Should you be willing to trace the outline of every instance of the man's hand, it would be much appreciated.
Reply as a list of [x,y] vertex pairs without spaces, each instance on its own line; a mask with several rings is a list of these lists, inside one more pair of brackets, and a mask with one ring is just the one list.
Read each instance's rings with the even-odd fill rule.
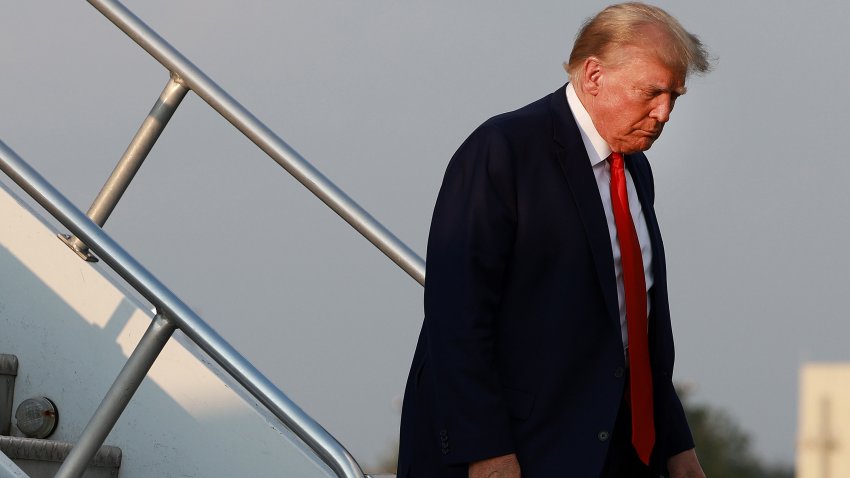
[[491,458],[471,463],[468,468],[468,474],[469,478],[521,478],[519,463],[515,454],[510,454]]
[[707,478],[701,467],[694,449],[690,449],[673,456],[669,458],[667,463],[670,478]]

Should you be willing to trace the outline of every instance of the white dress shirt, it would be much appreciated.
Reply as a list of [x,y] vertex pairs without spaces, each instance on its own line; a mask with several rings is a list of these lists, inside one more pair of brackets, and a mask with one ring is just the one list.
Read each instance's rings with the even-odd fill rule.
[[[614,262],[614,272],[617,286],[619,306],[621,333],[624,349],[628,359],[628,337],[622,262],[615,221],[612,209],[610,190],[610,163],[606,160],[612,152],[611,148],[598,133],[587,111],[578,97],[571,82],[566,87],[567,101],[579,128],[596,180],[606,217]],[[651,265],[652,253],[649,235],[645,219],[630,172],[626,169],[625,173],[627,185],[629,208],[636,230],[641,249],[647,293],[647,315],[651,306],[648,292],[654,281]]]

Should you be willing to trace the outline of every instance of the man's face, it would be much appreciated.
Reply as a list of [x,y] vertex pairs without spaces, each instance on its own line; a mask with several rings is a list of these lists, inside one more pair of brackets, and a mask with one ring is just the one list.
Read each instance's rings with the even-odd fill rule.
[[685,74],[674,71],[660,60],[656,54],[638,46],[626,46],[619,52],[621,61],[611,64],[599,64],[599,73],[591,100],[592,106],[589,111],[597,130],[615,152],[629,153],[648,150],[660,135],[671,113],[677,98],[685,93]]

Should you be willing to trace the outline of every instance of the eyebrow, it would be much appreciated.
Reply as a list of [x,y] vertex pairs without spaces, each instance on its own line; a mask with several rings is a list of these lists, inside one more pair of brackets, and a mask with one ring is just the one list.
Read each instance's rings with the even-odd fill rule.
[[687,87],[685,86],[678,88],[668,88],[662,87],[655,85],[653,85],[648,88],[651,92],[656,93],[662,93],[667,92],[674,93],[678,96],[681,96],[687,93]]

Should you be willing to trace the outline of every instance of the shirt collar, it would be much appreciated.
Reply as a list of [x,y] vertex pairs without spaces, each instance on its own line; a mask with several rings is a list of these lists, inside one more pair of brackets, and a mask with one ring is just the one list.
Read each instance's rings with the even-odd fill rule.
[[574,118],[579,128],[583,142],[592,166],[594,166],[606,160],[610,155],[612,151],[610,147],[597,131],[589,114],[578,97],[571,82],[566,85],[566,94],[568,103]]

